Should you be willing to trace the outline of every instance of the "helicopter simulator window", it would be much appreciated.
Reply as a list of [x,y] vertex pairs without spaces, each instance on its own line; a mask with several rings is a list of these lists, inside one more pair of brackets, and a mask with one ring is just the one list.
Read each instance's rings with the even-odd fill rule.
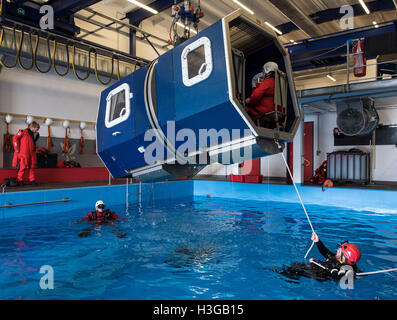
[[185,86],[191,86],[200,82],[208,78],[212,72],[213,66],[212,60],[211,43],[207,37],[203,37],[185,47],[182,53],[182,72],[183,82]]
[[107,101],[106,110],[105,126],[108,128],[112,127],[128,119],[130,112],[130,89],[128,84],[124,83],[109,93],[106,100]]
[[[189,52],[187,56],[188,74],[188,78],[191,79],[200,74],[200,72],[205,72],[206,67],[205,60],[205,50],[203,45],[193,51]],[[202,70],[200,70],[201,66],[203,66]]]

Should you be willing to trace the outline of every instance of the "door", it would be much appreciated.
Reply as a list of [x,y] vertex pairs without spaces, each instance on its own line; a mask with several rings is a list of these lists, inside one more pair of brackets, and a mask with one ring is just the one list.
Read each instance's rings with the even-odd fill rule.
[[304,125],[304,177],[304,181],[309,181],[313,176],[313,149],[314,145],[313,140],[314,122],[305,122]]
[[122,83],[118,83],[106,90],[102,92],[99,112],[97,122],[97,129],[98,147],[99,155],[109,171],[115,178],[125,174],[124,170],[128,168],[126,162],[130,156],[129,151],[125,148],[125,144],[132,139],[134,130],[133,126],[134,112],[132,105],[132,95],[128,81]]

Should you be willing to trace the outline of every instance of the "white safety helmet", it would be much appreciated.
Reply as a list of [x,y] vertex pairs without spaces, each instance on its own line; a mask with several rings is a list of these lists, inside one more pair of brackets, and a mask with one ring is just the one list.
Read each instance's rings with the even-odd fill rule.
[[274,72],[278,70],[278,64],[274,62],[267,62],[263,67],[263,69],[266,75],[267,74],[271,72]]
[[263,79],[263,77],[264,77],[262,72],[257,74],[252,78],[252,88],[256,88],[258,85],[259,84],[260,84]]
[[104,205],[102,206],[105,207],[105,203],[101,200],[99,200],[95,203],[95,208],[97,209],[100,205]]

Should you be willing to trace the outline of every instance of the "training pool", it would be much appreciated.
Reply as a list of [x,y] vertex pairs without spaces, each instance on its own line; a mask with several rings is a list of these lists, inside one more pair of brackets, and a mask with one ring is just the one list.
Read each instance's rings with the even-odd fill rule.
[[[130,203],[127,214],[125,206],[112,207],[119,214],[130,219],[119,224],[120,231],[128,234],[125,238],[119,238],[113,233],[114,229],[103,226],[86,238],[80,238],[76,235],[88,225],[73,225],[75,221],[84,216],[89,210],[72,210],[62,214],[51,214],[1,219],[0,238],[0,299],[207,299],[397,299],[397,272],[367,276],[355,281],[353,290],[342,290],[337,281],[321,282],[303,277],[298,281],[292,281],[272,271],[295,261],[301,261],[311,243],[310,239],[311,231],[300,204],[294,203],[249,201],[217,198],[209,198],[198,196],[193,199],[149,202],[142,207]],[[359,265],[363,272],[397,267],[397,215],[310,205],[306,205],[314,227],[325,244],[332,250],[336,249],[337,242],[348,239],[359,245],[362,251],[362,258]],[[40,268],[44,265],[50,265],[54,271],[54,290],[40,290]],[[317,248],[313,248],[309,256],[320,258]]]

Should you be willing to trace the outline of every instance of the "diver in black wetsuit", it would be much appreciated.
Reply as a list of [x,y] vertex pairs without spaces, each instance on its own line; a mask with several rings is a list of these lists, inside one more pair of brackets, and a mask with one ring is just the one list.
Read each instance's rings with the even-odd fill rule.
[[315,242],[320,253],[326,258],[326,262],[316,261],[314,258],[310,259],[310,264],[295,262],[288,267],[283,266],[283,270],[279,273],[293,279],[298,279],[302,276],[315,279],[319,281],[338,280],[345,274],[346,270],[345,266],[350,266],[355,273],[360,272],[359,268],[356,265],[361,256],[361,252],[357,246],[346,241],[339,245],[338,251],[336,253],[332,253],[320,240],[317,234],[313,232],[311,239]]

